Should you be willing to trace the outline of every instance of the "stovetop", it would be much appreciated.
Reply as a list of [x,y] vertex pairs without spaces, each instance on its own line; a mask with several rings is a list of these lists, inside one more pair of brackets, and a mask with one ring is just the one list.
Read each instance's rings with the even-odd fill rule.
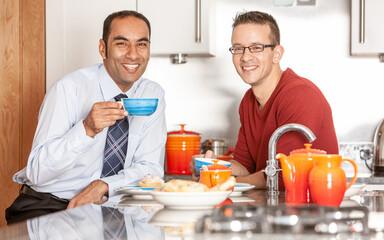
[[230,206],[228,205],[214,210],[211,215],[207,215],[198,220],[196,224],[196,233],[247,233],[278,234],[290,233],[291,234],[335,234],[346,233],[366,235],[369,234],[368,223],[368,208],[361,206],[335,208],[331,207],[322,207],[314,205],[302,206],[290,206],[286,205],[270,206],[256,206],[252,205],[238,206]]

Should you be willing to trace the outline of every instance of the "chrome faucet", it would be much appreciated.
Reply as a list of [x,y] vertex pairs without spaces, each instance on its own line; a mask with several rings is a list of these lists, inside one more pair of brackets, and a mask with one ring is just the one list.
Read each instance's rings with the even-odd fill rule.
[[278,162],[276,159],[276,148],[277,142],[281,135],[289,131],[297,131],[305,135],[310,142],[314,141],[316,138],[312,131],[303,125],[299,124],[291,123],[293,124],[287,124],[280,127],[275,130],[270,138],[269,143],[269,158],[267,161],[267,165],[264,171],[267,176],[267,185],[268,201],[268,205],[278,205],[277,198],[279,192],[278,187],[278,172],[282,170],[278,168]]

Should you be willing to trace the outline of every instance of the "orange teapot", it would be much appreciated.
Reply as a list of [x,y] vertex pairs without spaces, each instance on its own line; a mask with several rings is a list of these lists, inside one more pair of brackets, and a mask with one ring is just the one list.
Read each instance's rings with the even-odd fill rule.
[[[338,155],[328,154],[330,155],[318,155],[313,157],[315,164],[309,175],[309,184],[312,196],[316,204],[323,206],[339,207],[343,199],[345,192],[348,188],[354,184],[357,178],[357,174],[358,170],[355,162],[349,159],[342,159],[342,156]],[[341,162],[346,161],[351,163],[355,170],[354,176],[348,185],[346,185],[347,179],[345,173],[341,168]]]
[[313,155],[324,155],[327,153],[321,150],[315,149],[311,149],[312,144],[304,144],[305,149],[298,149],[291,152],[289,157],[281,153],[277,154],[276,159],[280,160],[285,188],[286,188],[286,203],[297,203],[301,204],[308,203],[312,202],[312,200],[309,188],[309,176],[310,172],[314,166],[314,162],[312,158]]
[[202,166],[207,168],[201,168],[200,173],[200,180],[199,182],[206,185],[206,186],[210,188],[223,183],[231,177],[231,168],[227,166],[218,164],[216,163],[220,160],[211,160],[215,163],[213,165],[205,166],[206,165]]

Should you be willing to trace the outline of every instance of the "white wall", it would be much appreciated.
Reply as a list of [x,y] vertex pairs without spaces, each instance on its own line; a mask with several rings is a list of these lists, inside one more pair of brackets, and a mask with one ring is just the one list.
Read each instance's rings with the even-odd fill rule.
[[[321,89],[332,107],[336,130],[339,141],[371,141],[376,126],[384,116],[384,109],[381,105],[384,86],[384,64],[374,57],[366,58],[350,56],[350,0],[317,0],[317,6],[283,7],[273,7],[273,0],[217,0],[216,23],[217,56],[212,58],[190,58],[186,65],[171,65],[169,58],[152,57],[144,76],[160,83],[166,91],[167,108],[166,113],[169,131],[178,129],[176,124],[187,123],[187,130],[200,132],[203,139],[216,137],[227,139],[232,147],[236,143],[237,133],[239,127],[238,108],[240,101],[248,87],[237,74],[232,64],[231,55],[228,50],[231,44],[231,27],[233,18],[237,12],[245,10],[256,10],[265,11],[273,15],[279,23],[281,34],[281,43],[285,48],[285,53],[281,64],[283,69],[290,67],[298,74],[311,80]],[[52,84],[48,82],[48,87]]]

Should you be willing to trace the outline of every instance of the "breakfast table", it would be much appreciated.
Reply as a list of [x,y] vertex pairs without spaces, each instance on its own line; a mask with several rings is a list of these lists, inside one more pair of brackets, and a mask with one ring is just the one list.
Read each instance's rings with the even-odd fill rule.
[[[212,208],[175,209],[166,207],[145,195],[136,195],[122,194],[112,197],[105,203],[101,205],[91,204],[38,217],[4,227],[0,229],[0,239],[221,239],[290,239],[384,239],[384,191],[371,189],[362,189],[359,193],[343,201],[339,208],[325,208],[319,207],[314,204],[298,205],[291,205],[285,202],[285,194],[280,192],[278,206],[271,207],[267,205],[266,191],[253,189],[233,193],[222,203]],[[333,220],[315,219],[319,222],[313,222],[315,218],[320,213],[325,216],[334,216]],[[112,235],[113,228],[117,228],[121,235]],[[344,222],[339,221],[344,218]]]

